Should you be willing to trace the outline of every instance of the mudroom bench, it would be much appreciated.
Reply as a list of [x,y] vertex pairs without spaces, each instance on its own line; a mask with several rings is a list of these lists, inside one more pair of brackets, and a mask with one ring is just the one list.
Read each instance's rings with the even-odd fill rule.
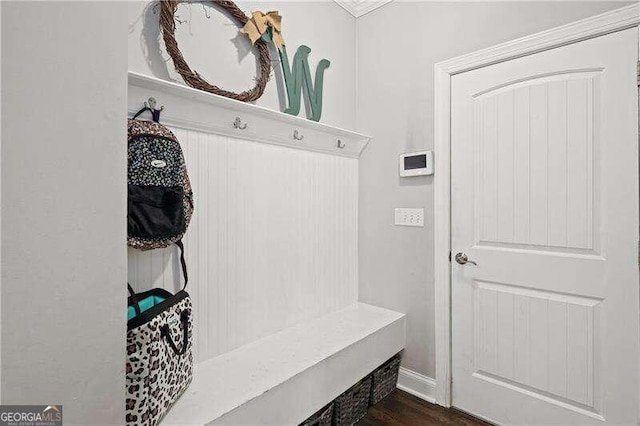
[[253,424],[257,419],[264,425],[297,425],[404,348],[405,344],[405,314],[361,303],[349,307],[314,320],[291,327],[196,365],[193,383],[164,419],[162,425],[240,425]]

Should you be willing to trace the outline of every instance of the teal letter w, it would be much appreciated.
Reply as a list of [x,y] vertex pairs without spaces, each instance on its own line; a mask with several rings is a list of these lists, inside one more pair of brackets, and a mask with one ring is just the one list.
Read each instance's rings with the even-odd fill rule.
[[294,57],[292,69],[290,68],[286,49],[283,47],[280,53],[285,84],[287,94],[288,106],[283,112],[297,116],[300,110],[300,104],[301,90],[304,89],[305,95],[310,109],[309,118],[314,121],[319,121],[322,110],[323,78],[325,69],[329,67],[330,63],[327,59],[322,59],[318,64],[315,75],[315,82],[312,82],[310,70],[308,62],[308,57],[311,50],[309,47],[302,45],[298,49]]

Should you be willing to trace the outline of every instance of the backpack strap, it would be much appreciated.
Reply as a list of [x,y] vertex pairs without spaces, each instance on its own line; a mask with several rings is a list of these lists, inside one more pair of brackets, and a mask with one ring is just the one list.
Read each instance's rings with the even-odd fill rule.
[[[184,279],[184,284],[182,290],[185,290],[188,282],[188,276],[186,262],[184,254],[184,248],[183,244],[181,240],[180,240],[175,243],[180,250],[180,261],[183,275]],[[137,295],[129,283],[127,283],[128,290],[137,316],[141,313]]]
[[184,253],[184,247],[182,241],[183,240],[178,240],[175,244],[177,245],[180,250],[180,261],[182,269],[184,280],[184,285],[182,290],[185,290],[188,282],[188,276],[186,263]]
[[129,283],[127,283],[129,294],[130,292],[131,301],[132,299],[134,309],[136,313],[136,315],[140,315],[141,312],[140,307],[138,301],[137,295]]
[[134,120],[138,117],[143,113],[147,111],[149,111],[150,112],[152,116],[152,120],[155,122],[159,122],[161,110],[152,109],[147,106],[145,106],[136,113],[133,117]]

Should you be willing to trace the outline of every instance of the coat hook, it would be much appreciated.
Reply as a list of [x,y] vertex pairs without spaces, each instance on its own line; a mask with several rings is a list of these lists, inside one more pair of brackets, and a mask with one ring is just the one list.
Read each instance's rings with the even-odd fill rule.
[[236,117],[234,122],[233,123],[233,127],[237,129],[243,130],[247,128],[247,124],[245,123],[243,124],[241,119],[239,118],[241,117]]
[[143,108],[138,111],[138,112],[134,114],[133,119],[135,119],[143,113],[149,111],[151,114],[154,122],[159,122],[160,118],[160,114],[164,107],[163,105],[158,109],[156,109],[157,102],[155,98],[151,97],[143,103]]
[[160,108],[158,109],[156,109],[157,102],[155,98],[151,97],[147,100],[149,101],[144,102],[144,106],[153,110],[162,111],[164,108],[164,106],[160,106]]
[[339,138],[337,141],[337,146],[340,150],[341,149],[345,148],[346,144],[347,143],[342,142]]
[[301,135],[297,129],[293,131],[293,139],[296,140],[300,141],[304,139],[304,135]]

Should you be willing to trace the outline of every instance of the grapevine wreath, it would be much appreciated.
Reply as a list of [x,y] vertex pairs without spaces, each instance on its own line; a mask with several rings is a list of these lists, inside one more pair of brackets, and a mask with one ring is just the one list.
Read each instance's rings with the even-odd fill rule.
[[[255,101],[262,96],[270,74],[270,58],[267,44],[262,40],[256,40],[255,45],[259,54],[259,70],[255,87],[249,90],[239,93],[228,91],[208,82],[194,70],[189,67],[180,50],[175,37],[175,14],[180,0],[160,0],[160,25],[167,52],[172,59],[176,70],[188,85],[194,88],[245,102]],[[243,27],[250,18],[246,16],[233,1],[219,0],[209,0],[215,5],[227,12],[229,16],[233,18],[238,26]]]

